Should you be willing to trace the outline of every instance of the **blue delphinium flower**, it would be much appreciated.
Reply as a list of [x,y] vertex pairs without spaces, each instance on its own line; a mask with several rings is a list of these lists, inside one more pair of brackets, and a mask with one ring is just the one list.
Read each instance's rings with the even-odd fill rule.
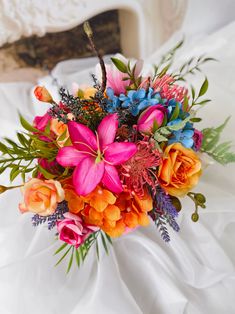
[[[194,130],[191,123],[187,123],[186,125],[183,129],[175,131],[172,132],[172,137],[168,140],[168,144],[177,143],[175,142],[181,143],[184,147],[188,148],[192,148],[194,144],[193,136],[194,134]],[[179,119],[176,119],[168,123],[168,126],[171,126],[179,123],[183,120]]]
[[148,107],[156,104],[163,103],[163,101],[161,98],[159,93],[154,93],[153,89],[149,88],[147,94],[145,89],[134,90],[130,90],[127,94],[128,95],[120,94],[119,98],[122,103],[122,105],[121,103],[122,108],[129,108],[130,111],[133,116],[137,116],[141,110],[143,110]]
[[106,108],[105,108],[107,112],[112,113],[116,112],[117,110],[120,106],[120,101],[118,97],[117,96],[116,97],[112,88],[108,87],[106,91],[107,97],[108,95],[108,100],[106,106]]

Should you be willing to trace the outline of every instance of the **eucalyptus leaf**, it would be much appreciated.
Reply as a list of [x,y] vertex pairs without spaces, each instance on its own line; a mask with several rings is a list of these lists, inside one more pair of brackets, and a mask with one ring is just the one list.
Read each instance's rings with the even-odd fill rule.
[[200,89],[198,97],[200,97],[204,95],[207,91],[208,89],[209,83],[207,78],[206,77]]
[[111,58],[111,59],[113,63],[119,71],[123,73],[127,73],[128,72],[127,65],[119,59],[115,58]]
[[157,132],[155,132],[154,137],[155,140],[160,143],[161,142],[168,141],[168,138],[164,136]]

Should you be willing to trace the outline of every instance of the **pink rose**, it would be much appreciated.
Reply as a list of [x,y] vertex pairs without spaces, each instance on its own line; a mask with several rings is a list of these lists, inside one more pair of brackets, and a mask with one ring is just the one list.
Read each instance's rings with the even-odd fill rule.
[[197,151],[199,151],[201,147],[203,138],[203,136],[202,132],[196,129],[195,128],[193,137],[194,143],[194,149]]
[[75,246],[75,248],[77,248],[87,239],[89,235],[99,230],[99,228],[95,226],[90,225],[86,225],[79,216],[76,215],[69,212],[68,212],[64,214],[65,219],[58,221],[57,222],[57,228],[59,235],[59,239],[71,245]]
[[153,132],[154,132],[154,130],[158,128],[162,125],[166,111],[166,110],[162,105],[158,104],[159,105],[154,105],[149,107],[144,111],[143,111],[138,120],[137,125],[138,131],[142,133],[149,134]]

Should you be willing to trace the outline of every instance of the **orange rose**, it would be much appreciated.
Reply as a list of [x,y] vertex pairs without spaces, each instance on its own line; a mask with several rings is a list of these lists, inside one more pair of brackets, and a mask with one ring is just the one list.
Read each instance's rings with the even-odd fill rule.
[[39,101],[51,103],[53,102],[53,99],[51,95],[48,91],[44,86],[37,86],[34,91],[34,93],[36,97]]
[[191,149],[186,148],[179,143],[175,143],[166,147],[164,154],[162,163],[159,168],[158,175],[160,184],[170,195],[175,196],[181,197],[186,195],[193,187],[197,185],[199,178],[201,174],[201,162],[197,154]]
[[69,134],[67,125],[61,121],[60,121],[55,118],[51,119],[50,129],[57,137],[57,142],[60,147],[63,147],[66,142],[67,142],[69,138]]
[[61,186],[60,182],[53,180],[42,180],[35,178],[30,180],[23,186],[22,191],[24,198],[24,203],[19,204],[19,208],[22,213],[27,212],[32,212],[40,215],[41,216],[47,216],[52,214],[55,212],[58,202],[64,201],[64,191]]

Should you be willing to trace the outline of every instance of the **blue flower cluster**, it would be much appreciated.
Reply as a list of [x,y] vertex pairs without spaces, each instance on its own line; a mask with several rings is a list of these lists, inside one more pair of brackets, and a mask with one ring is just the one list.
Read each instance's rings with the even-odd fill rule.
[[107,104],[106,110],[111,113],[116,112],[118,108],[129,109],[130,112],[133,116],[137,116],[141,110],[143,110],[152,105],[159,104],[164,104],[165,101],[162,99],[159,93],[155,93],[152,88],[149,88],[148,92],[147,93],[145,89],[133,90],[128,91],[127,95],[122,94],[118,97],[119,96],[115,96],[114,92],[111,88],[107,88],[107,89],[106,93],[109,99],[108,103]]
[[[193,135],[194,135],[194,131],[193,124],[188,122],[183,129],[177,131],[173,131],[172,133],[172,137],[168,140],[168,144],[176,143],[176,142],[180,143],[187,148],[192,148],[194,144]],[[184,112],[182,108],[182,103],[178,102],[173,99],[171,99],[168,103],[168,108],[167,106],[168,114],[168,122],[169,120],[170,122],[166,125],[171,126],[181,123],[182,121],[183,120],[189,116],[189,113]],[[174,112],[177,105],[179,109],[179,111],[178,115],[174,120],[170,121]]]

